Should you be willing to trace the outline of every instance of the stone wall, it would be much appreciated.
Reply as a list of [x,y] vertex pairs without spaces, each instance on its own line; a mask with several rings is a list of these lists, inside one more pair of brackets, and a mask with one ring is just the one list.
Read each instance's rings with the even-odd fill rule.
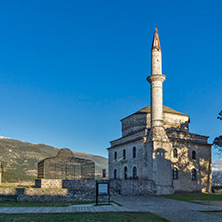
[[36,179],[35,182],[35,187],[38,188],[55,188],[59,189],[63,188],[79,190],[91,189],[95,189],[96,185],[96,181],[94,180],[70,180],[52,179]]
[[123,137],[134,134],[134,133],[145,129],[147,125],[147,120],[146,115],[147,117],[146,113],[137,113],[139,114],[129,116],[122,120],[121,119],[122,127],[122,135]]
[[[174,191],[177,192],[191,192],[195,191],[204,192],[210,192],[211,190],[211,145],[207,144],[200,144],[190,143],[184,144],[174,140],[173,144],[173,148],[177,148],[178,156],[177,158],[171,158],[172,166],[178,169],[178,179],[173,180]],[[197,177],[196,175],[196,180],[191,180],[191,173],[192,169],[196,169]],[[192,151],[196,151],[196,158],[192,160]]]
[[[41,202],[48,202],[52,201],[59,202],[57,201],[66,202],[78,202],[95,201],[96,197],[96,180],[68,180],[46,179],[36,179],[36,188],[0,188],[0,200],[14,200],[18,201]],[[100,201],[106,201],[108,197],[100,197]]]
[[155,193],[155,186],[153,182],[154,181],[148,180],[110,180],[110,191],[111,195],[154,195]]
[[95,189],[96,187],[96,180],[63,180],[62,182],[62,186],[63,188],[72,189],[77,189],[75,190],[82,189],[80,190]]
[[18,201],[39,202],[49,202],[53,201],[58,202],[80,202],[91,201],[95,201],[96,195],[95,189],[78,190],[58,189],[53,189],[33,188],[0,188],[0,200],[11,200]]
[[[109,177],[110,179],[114,179],[114,170],[116,170],[116,178],[119,179],[124,179],[124,167],[127,167],[127,178],[133,178],[133,168],[136,167],[137,169],[137,177],[142,179],[143,175],[143,149],[144,145],[142,140],[138,140],[140,141],[135,141],[134,143],[126,144],[120,147],[113,148],[113,149],[109,151]],[[136,156],[134,159],[133,154],[133,150],[134,146],[136,149]],[[126,156],[124,160],[123,158],[123,151],[125,148]],[[114,156],[115,152],[117,152],[117,158],[115,161]]]
[[55,188],[59,189],[62,188],[62,180],[60,179],[36,179],[35,182],[35,187],[38,188]]

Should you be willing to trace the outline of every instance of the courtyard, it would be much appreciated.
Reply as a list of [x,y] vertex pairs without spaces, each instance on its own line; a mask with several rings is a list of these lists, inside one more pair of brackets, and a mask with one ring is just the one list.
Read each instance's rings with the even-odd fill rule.
[[[118,196],[112,197],[112,201],[110,205],[106,204],[102,204],[96,207],[94,203],[58,203],[28,203],[8,201],[0,201],[0,221],[31,221],[35,222],[54,221],[132,221],[154,221],[152,222],[161,221],[169,221],[176,222],[181,221],[186,222],[199,220],[200,222],[211,221],[218,222],[222,220],[222,213],[221,208],[222,198],[222,194],[192,194],[177,194],[169,196]],[[210,205],[205,202],[195,203],[199,201],[210,201]],[[217,204],[213,204],[214,201]]]

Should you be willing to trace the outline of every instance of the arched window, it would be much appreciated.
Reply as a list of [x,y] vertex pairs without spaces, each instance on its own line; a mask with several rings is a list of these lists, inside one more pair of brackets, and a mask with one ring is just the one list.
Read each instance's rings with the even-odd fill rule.
[[126,181],[127,177],[127,167],[125,165],[124,170],[124,178]]
[[134,145],[133,150],[133,158],[136,158],[136,147]]
[[126,159],[126,150],[124,148],[123,153],[123,159]]
[[173,157],[176,158],[178,157],[178,154],[177,149],[174,149],[173,152]]
[[192,159],[196,160],[196,152],[194,151],[192,151]]
[[115,152],[114,155],[114,160],[117,160],[117,152]]
[[179,179],[178,178],[178,169],[174,167],[172,173],[174,181],[175,180]]
[[114,169],[114,179],[118,178],[117,177],[117,171],[118,170]]
[[192,169],[191,172],[191,180],[197,180],[197,173],[196,169]]
[[136,179],[137,177],[137,169],[134,165],[133,170],[133,179]]

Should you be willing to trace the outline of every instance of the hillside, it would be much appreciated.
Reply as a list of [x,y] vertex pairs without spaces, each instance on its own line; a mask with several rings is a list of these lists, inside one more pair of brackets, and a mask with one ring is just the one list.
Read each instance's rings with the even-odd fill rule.
[[[7,180],[18,180],[18,178],[23,178],[25,179],[30,178],[35,178],[37,175],[37,163],[45,158],[49,157],[54,156],[58,153],[59,149],[54,147],[43,144],[34,144],[8,138],[4,138],[0,137],[0,162],[2,162],[4,168],[5,176],[4,178],[7,178]],[[108,165],[108,160],[104,157],[83,153],[73,151],[74,155],[80,158],[89,159],[95,162],[96,170],[96,174],[101,174],[103,168],[107,169]]]

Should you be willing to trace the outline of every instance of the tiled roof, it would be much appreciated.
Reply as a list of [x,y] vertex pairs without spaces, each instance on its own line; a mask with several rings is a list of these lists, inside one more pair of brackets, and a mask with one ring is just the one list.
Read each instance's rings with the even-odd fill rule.
[[[163,113],[170,113],[180,115],[186,116],[190,117],[189,116],[183,113],[177,111],[168,107],[163,105]],[[150,106],[146,106],[148,107],[145,107],[134,113],[122,119],[123,120],[133,115],[145,113],[149,113],[151,112],[150,110]]]
[[[177,111],[168,107],[163,105],[163,112],[166,113],[171,113],[180,115],[184,115],[187,116],[187,115]],[[146,106],[148,107],[145,107],[141,109],[135,113],[133,114],[140,113],[150,113],[151,111],[150,112],[151,107],[150,106]]]

